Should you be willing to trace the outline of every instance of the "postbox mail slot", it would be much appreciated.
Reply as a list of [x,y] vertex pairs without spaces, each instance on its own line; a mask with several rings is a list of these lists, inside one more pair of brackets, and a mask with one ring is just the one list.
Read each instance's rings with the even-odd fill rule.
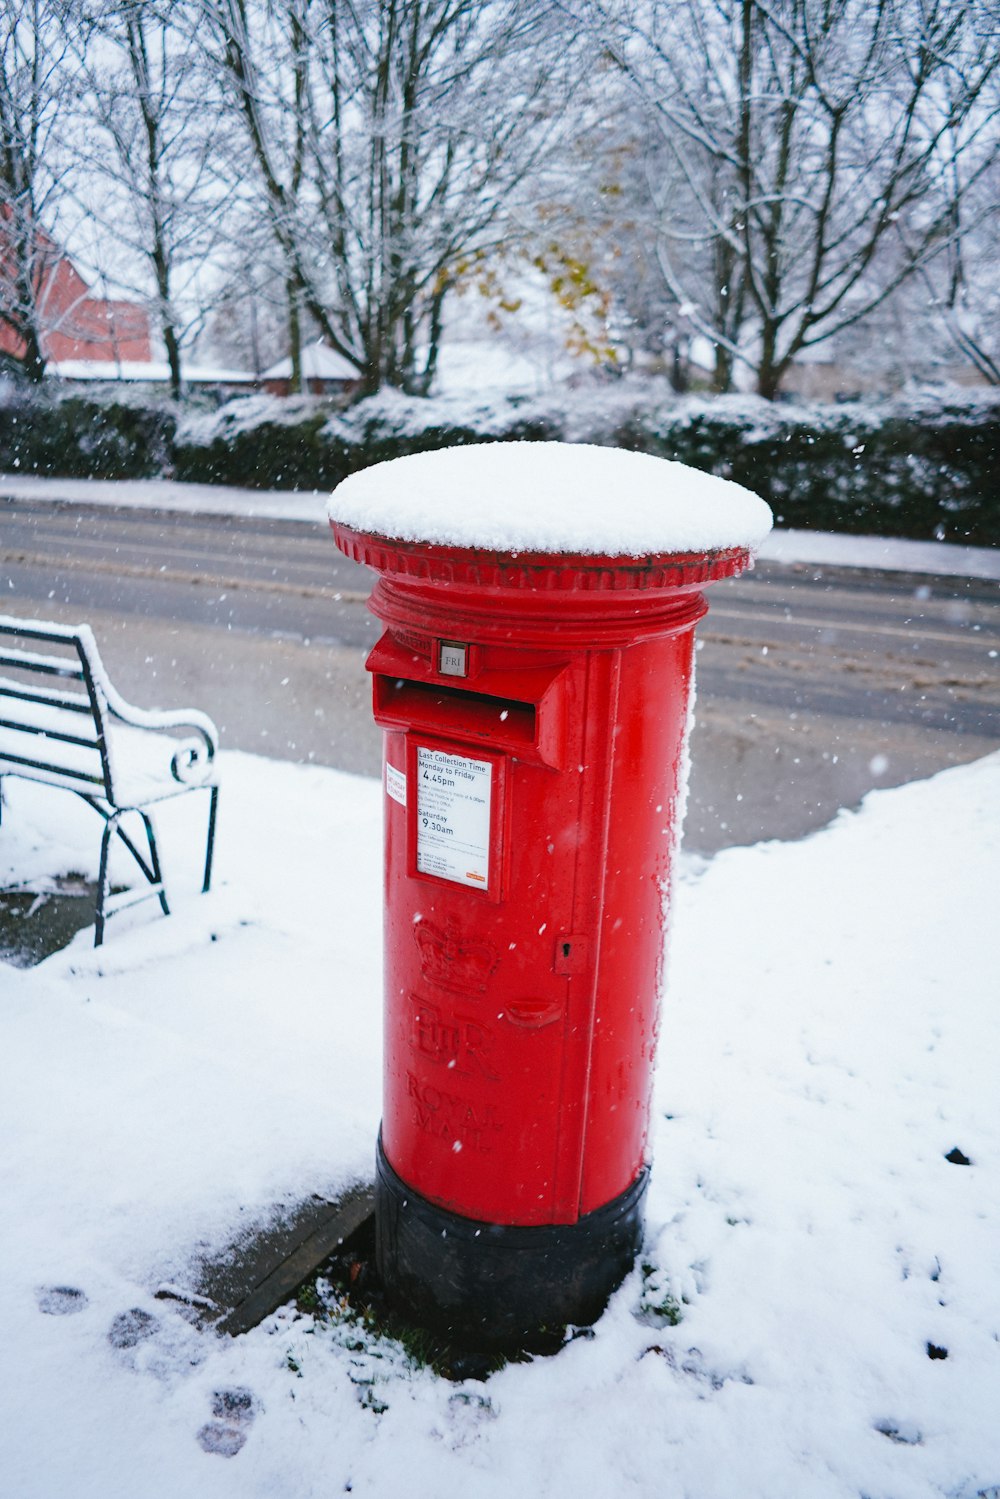
[[536,704],[427,683],[375,675],[374,680],[374,709],[376,721],[384,727],[433,733],[439,737],[485,743],[495,748],[533,753],[536,746]]
[[435,671],[433,663],[403,648],[387,633],[371,652],[367,664],[373,678],[374,719],[385,729],[413,731],[510,753],[525,761],[557,768],[563,765],[565,747],[567,672],[564,663],[522,670],[479,665],[468,687]]

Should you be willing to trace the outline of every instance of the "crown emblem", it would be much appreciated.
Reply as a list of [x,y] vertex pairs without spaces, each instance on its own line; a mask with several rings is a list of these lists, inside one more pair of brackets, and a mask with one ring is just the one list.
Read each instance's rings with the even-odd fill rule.
[[415,938],[421,954],[421,971],[424,979],[443,988],[463,993],[482,993],[499,960],[499,954],[487,943],[474,941],[462,942],[456,922],[450,920],[444,930],[428,921],[419,921],[414,928]]

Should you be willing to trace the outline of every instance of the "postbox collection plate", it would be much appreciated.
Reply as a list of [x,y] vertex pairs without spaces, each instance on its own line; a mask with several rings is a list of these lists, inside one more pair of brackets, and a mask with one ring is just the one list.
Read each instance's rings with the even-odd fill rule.
[[407,780],[415,792],[407,798],[409,869],[413,876],[457,884],[484,895],[494,902],[502,900],[503,848],[502,830],[506,779],[506,756],[445,741],[433,741],[410,735],[407,746]]
[[419,872],[486,889],[489,884],[490,848],[490,822],[492,801],[493,767],[489,761],[417,745],[417,868]]

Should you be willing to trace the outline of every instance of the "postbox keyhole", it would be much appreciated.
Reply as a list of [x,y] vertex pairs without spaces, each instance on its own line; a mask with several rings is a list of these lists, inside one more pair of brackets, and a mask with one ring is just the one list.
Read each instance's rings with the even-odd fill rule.
[[572,976],[581,972],[586,968],[587,950],[586,937],[582,934],[571,933],[559,936],[555,944],[553,958],[555,972],[564,976]]

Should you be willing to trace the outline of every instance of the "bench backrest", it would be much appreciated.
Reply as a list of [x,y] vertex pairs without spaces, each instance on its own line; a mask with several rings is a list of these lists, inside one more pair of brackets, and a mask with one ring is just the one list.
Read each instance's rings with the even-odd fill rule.
[[107,728],[108,708],[103,686],[103,670],[90,629],[37,623],[0,616],[0,776],[9,772],[87,794],[111,797],[111,774]]

